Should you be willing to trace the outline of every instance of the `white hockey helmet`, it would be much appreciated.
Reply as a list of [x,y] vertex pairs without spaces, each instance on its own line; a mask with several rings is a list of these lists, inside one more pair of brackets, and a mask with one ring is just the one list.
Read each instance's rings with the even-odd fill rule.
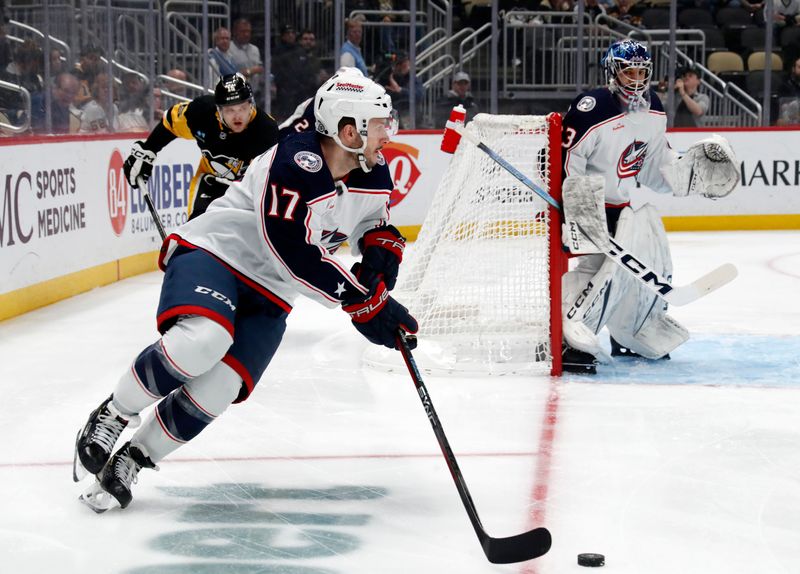
[[[392,107],[391,98],[384,88],[359,72],[354,73],[348,68],[340,69],[318,89],[314,99],[314,113],[316,120],[316,131],[323,135],[331,137],[342,148],[357,155],[362,170],[369,172],[364,154],[367,144],[367,131],[370,119],[381,118],[388,120],[387,131],[392,136],[397,130],[397,117]],[[339,137],[340,121],[349,117],[355,122],[355,126],[362,139],[362,144],[358,149],[345,146]]]

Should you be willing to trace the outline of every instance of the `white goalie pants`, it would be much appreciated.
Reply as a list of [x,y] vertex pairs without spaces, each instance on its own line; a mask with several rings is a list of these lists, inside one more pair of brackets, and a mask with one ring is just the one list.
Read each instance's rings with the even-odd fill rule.
[[[632,275],[612,260],[601,254],[581,256],[577,267],[563,277],[563,325],[565,342],[571,347],[596,355],[605,356],[597,336],[604,326],[620,344],[645,357],[654,359],[665,355],[688,339],[688,331],[668,315],[666,303],[643,285]],[[628,207],[621,212],[614,239],[624,245],[664,277],[671,280],[672,264],[667,237],[661,219],[653,206],[646,205],[635,211]]]

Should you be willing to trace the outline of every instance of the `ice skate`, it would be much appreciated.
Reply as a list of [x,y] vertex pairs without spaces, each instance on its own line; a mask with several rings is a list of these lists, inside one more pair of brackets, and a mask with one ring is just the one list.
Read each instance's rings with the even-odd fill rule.
[[596,374],[596,367],[598,363],[596,357],[589,353],[575,349],[564,343],[562,351],[562,365],[563,371],[581,374],[587,374],[592,375]]
[[[612,337],[610,337],[611,349],[611,357],[622,357],[647,359],[638,353],[622,345]],[[654,360],[670,360],[670,356],[667,352],[667,354]]]
[[131,485],[137,482],[138,472],[143,468],[159,469],[146,454],[141,447],[133,445],[129,441],[114,455],[98,476],[98,479],[79,499],[86,504],[96,512],[101,513],[118,506],[124,509],[129,505],[132,500]]
[[96,474],[100,472],[108,461],[116,443],[123,430],[129,425],[133,428],[139,425],[140,420],[139,416],[126,416],[119,412],[112,403],[113,394],[101,404],[90,416],[85,426],[77,435],[74,457],[73,470],[73,481],[78,482],[89,473]]

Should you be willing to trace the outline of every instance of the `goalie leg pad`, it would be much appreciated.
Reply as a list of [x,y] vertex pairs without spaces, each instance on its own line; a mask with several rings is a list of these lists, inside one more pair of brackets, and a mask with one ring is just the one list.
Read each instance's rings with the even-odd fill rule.
[[[647,358],[658,359],[669,353],[689,338],[688,331],[674,319],[666,314],[667,306],[660,298],[637,282],[633,282],[616,306],[608,319],[607,327],[612,336],[621,345]],[[617,229],[621,242],[626,241],[635,248],[637,253],[664,277],[671,279],[673,268],[667,237],[660,217],[653,206],[645,205],[633,213],[633,218]]]
[[612,247],[609,242],[605,206],[605,179],[601,176],[570,176],[565,179],[562,187],[564,216],[564,227],[563,234],[564,240],[571,253],[578,254],[599,253]]
[[[614,313],[617,306],[627,292],[638,288],[635,279],[611,259],[601,255],[584,256],[576,268],[565,275],[562,285],[564,295],[563,320],[563,327],[566,342],[576,349],[597,355],[601,348],[596,336]],[[621,211],[617,225],[616,238],[621,242],[629,240],[633,227],[634,211],[627,206]],[[585,329],[570,323],[576,321],[582,323]],[[592,340],[588,336],[589,332],[593,335]]]

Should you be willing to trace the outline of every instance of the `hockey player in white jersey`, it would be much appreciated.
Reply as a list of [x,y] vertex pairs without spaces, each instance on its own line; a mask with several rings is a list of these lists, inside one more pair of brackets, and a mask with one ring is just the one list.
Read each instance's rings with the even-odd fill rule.
[[[672,265],[666,233],[657,211],[650,204],[634,211],[630,206],[631,196],[639,186],[678,196],[698,194],[714,199],[728,195],[738,183],[738,170],[732,150],[723,138],[716,136],[695,144],[679,159],[666,140],[666,116],[658,96],[650,87],[652,68],[651,56],[645,46],[635,41],[625,40],[611,44],[602,61],[608,86],[583,93],[573,101],[563,121],[563,190],[567,229],[577,229],[569,220],[572,205],[586,205],[586,196],[593,196],[592,209],[580,216],[595,220],[595,225],[582,224],[585,229],[606,227],[619,243],[628,247],[665,277],[672,278]],[[689,338],[686,329],[666,314],[666,304],[593,246],[590,238],[583,237],[567,245],[574,255],[583,255],[576,268],[565,275],[563,285],[564,346],[562,357],[565,371],[595,373],[598,356],[605,356],[597,335],[604,326],[608,328],[612,341],[612,355],[634,355],[651,359],[666,358],[673,349]]]
[[[394,348],[398,329],[413,333],[418,329],[414,317],[388,294],[395,282],[405,240],[387,220],[392,181],[381,150],[398,126],[390,98],[382,87],[366,78],[335,75],[318,90],[314,102],[316,131],[293,134],[253,160],[242,181],[233,183],[224,196],[213,202],[203,216],[189,221],[163,242],[159,263],[165,273],[157,316],[160,338],[137,356],[110,395],[91,415],[75,441],[74,480],[91,473],[98,479],[82,499],[99,513],[118,503],[123,509],[132,501],[131,486],[141,468],[150,468],[181,445],[193,439],[232,403],[247,399],[279,346],[294,299],[301,293],[329,307],[342,307],[350,316],[353,324],[370,342]],[[125,427],[139,422],[139,412],[157,402],[153,414],[113,456],[114,447]],[[345,240],[362,259],[350,271],[334,254]]]

